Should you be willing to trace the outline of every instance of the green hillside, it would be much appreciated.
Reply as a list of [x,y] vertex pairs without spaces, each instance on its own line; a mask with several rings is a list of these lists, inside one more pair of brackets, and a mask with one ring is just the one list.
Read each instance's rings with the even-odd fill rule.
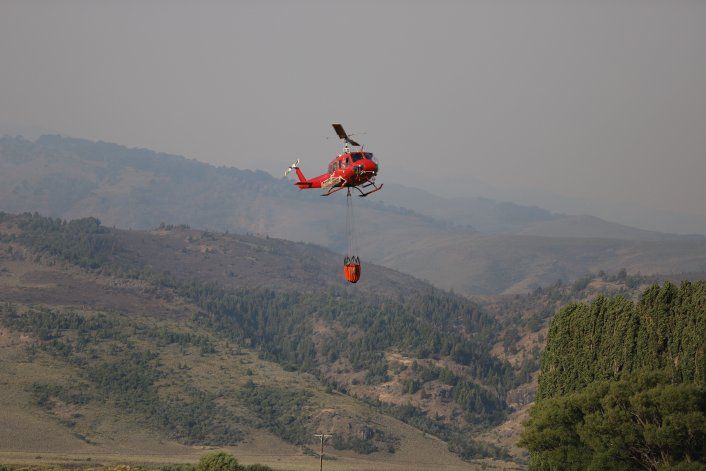
[[664,469],[678,465],[680,469],[702,469],[706,462],[706,281],[650,286],[636,302],[620,297],[599,297],[590,303],[572,304],[562,309],[552,320],[539,374],[538,401],[531,411],[521,443],[531,451],[531,469]]
[[[324,249],[263,237],[218,234],[168,226],[149,232],[108,229],[92,218],[69,222],[28,214],[17,216],[2,214],[0,218],[0,293],[2,330],[13,352],[0,371],[20,371],[19,362],[31,364],[26,381],[4,380],[13,396],[27,399],[9,404],[20,412],[31,405],[68,430],[67,439],[79,449],[108,446],[125,432],[109,427],[110,417],[120,416],[133,428],[153,430],[174,446],[216,446],[245,447],[264,432],[290,447],[311,447],[313,432],[323,428],[336,434],[333,446],[347,457],[374,455],[376,461],[406,460],[415,449],[443,447],[440,462],[461,466],[451,451],[468,460],[506,458],[503,449],[476,441],[474,435],[501,421],[509,410],[504,394],[527,379],[508,363],[495,357],[490,351],[496,340],[497,324],[474,303],[388,269],[368,267],[376,286],[355,290],[330,276],[319,281],[320,272],[331,265],[338,274],[340,257]],[[410,438],[410,428],[430,440],[419,444]],[[39,373],[49,364],[59,377]]]
[[313,433],[322,429],[337,436],[328,453],[336,459],[329,469],[406,469],[396,461],[425,461],[416,451],[437,456],[442,468],[470,469],[447,450],[447,444],[421,435],[419,431],[379,412],[363,402],[327,389],[316,377],[284,369],[259,357],[258,352],[227,342],[187,318],[167,319],[140,310],[127,312],[84,310],[71,306],[38,307],[15,303],[4,304],[0,313],[0,407],[0,463],[56,464],[73,467],[98,467],[115,462],[148,463],[151,469],[170,463],[194,462],[205,449],[226,447],[244,463],[264,462],[278,469],[315,470]]

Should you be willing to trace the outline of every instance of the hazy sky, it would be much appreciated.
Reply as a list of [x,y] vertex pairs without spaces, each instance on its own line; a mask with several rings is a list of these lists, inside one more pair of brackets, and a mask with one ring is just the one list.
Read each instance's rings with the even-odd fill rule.
[[[261,168],[277,174],[299,156],[305,173],[314,174],[340,149],[329,123],[342,122],[348,130],[368,131],[361,140],[382,159],[382,181],[403,182],[416,186],[478,180],[497,186],[541,189],[574,198],[593,198],[706,215],[706,1],[532,1],[442,2],[348,1],[300,2],[16,1],[0,0],[0,125],[35,127],[69,135],[182,154],[201,160],[245,168]],[[465,194],[470,190],[450,185],[443,193]]]

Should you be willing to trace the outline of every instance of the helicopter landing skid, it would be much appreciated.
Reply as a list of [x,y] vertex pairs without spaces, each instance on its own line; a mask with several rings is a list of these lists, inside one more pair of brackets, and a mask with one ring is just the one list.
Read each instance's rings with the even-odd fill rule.
[[380,186],[376,186],[373,182],[368,185],[363,187],[366,188],[372,186],[375,188],[372,191],[364,192],[360,188],[356,187],[354,188],[357,190],[361,193],[358,197],[365,197],[382,189],[382,188],[384,184],[380,184]]
[[345,188],[347,188],[343,186],[339,186],[341,187],[333,187],[329,189],[326,193],[321,194],[321,196],[328,196]]

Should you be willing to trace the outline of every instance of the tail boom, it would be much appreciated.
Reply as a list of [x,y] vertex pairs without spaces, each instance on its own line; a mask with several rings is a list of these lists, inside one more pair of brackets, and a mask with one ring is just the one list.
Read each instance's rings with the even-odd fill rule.
[[321,188],[321,183],[324,178],[330,176],[326,174],[311,179],[307,179],[299,167],[300,160],[296,160],[284,173],[285,178],[293,169],[297,175],[298,181],[294,183],[300,190],[305,189],[317,188]]
[[304,175],[300,168],[297,165],[294,169],[296,173],[299,180],[299,181],[295,183],[298,185],[304,184],[302,183],[307,183],[307,180]]

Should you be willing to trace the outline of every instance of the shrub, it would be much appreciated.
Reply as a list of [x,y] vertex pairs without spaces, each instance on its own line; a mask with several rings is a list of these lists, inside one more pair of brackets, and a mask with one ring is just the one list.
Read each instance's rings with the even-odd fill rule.
[[244,467],[239,465],[234,456],[223,452],[214,452],[202,456],[196,467],[196,471],[244,471]]

